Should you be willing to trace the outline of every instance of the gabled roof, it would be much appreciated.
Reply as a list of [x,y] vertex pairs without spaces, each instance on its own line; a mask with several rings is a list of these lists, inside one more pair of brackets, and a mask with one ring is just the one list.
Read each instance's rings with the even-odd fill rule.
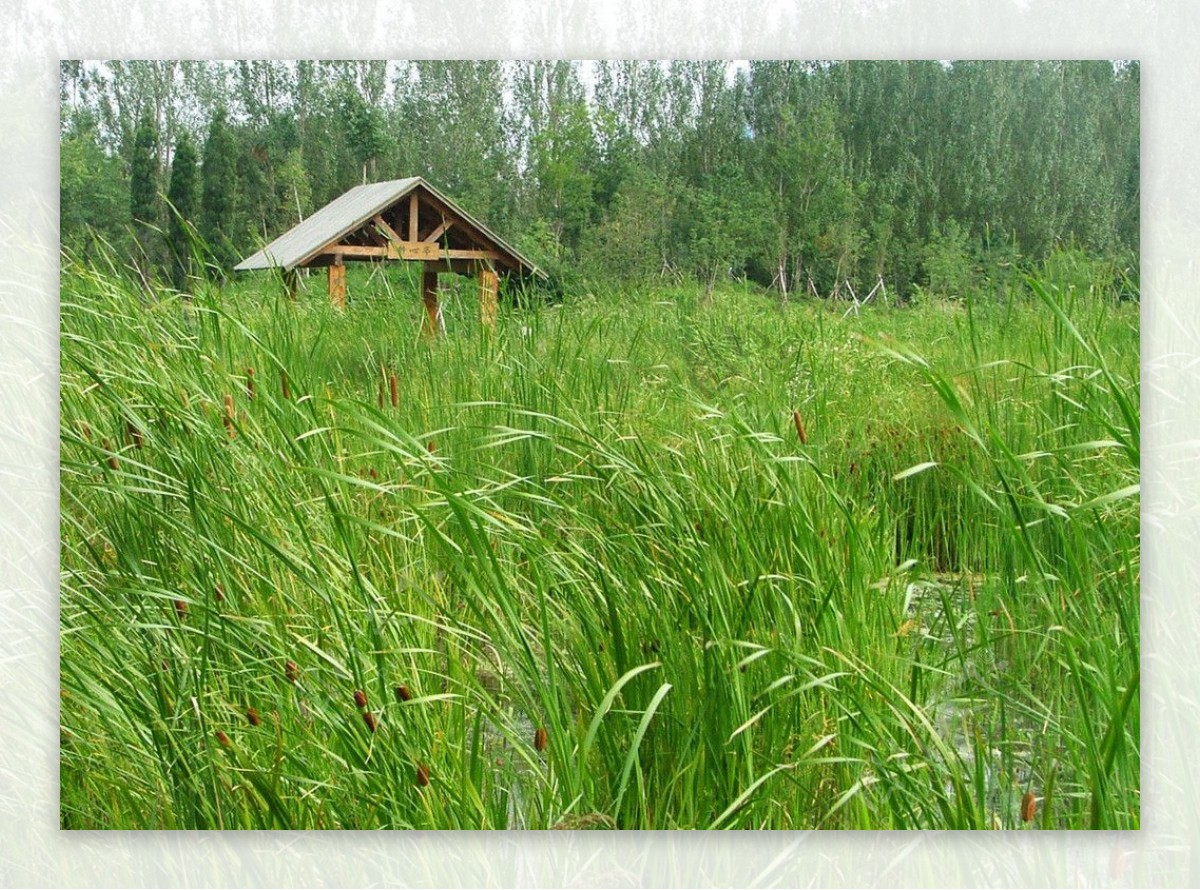
[[411,177],[402,179],[356,186],[322,208],[234,267],[239,271],[279,267],[288,270],[304,265],[319,255],[326,246],[361,228],[416,189],[421,188],[443,204],[497,248],[510,255],[531,274],[544,275],[535,265],[420,177]]

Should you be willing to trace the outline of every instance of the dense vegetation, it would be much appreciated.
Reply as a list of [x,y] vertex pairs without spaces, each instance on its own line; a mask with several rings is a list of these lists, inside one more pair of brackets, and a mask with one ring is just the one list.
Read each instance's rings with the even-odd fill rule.
[[167,233],[172,221],[166,194],[182,138],[201,148],[201,195],[174,193],[171,201],[196,208],[191,217],[222,270],[362,180],[423,175],[551,270],[563,284],[699,280],[707,286],[743,277],[786,294],[865,295],[880,279],[901,299],[925,289],[940,295],[1012,287],[1022,262],[1040,262],[1057,246],[1077,246],[1136,277],[1139,218],[1139,67],[1107,62],[754,62],[738,69],[721,62],[413,62],[136,62],[62,63],[62,237],[77,256],[94,257],[102,240],[122,254],[136,247],[140,269],[167,278],[176,239],[147,237],[147,224]]
[[[63,63],[61,155],[61,826],[68,828],[1136,828],[1140,825],[1138,65],[1106,62],[950,63],[185,62]],[[352,267],[347,312],[330,307],[321,279],[301,276],[295,301],[270,276],[231,278],[232,263],[356,183],[415,174],[428,178],[550,270],[557,298],[508,283],[497,327],[481,327],[474,282],[443,275],[444,336],[425,337],[412,263]]]
[[332,311],[320,288],[298,303],[278,302],[257,285],[199,286],[192,300],[68,261],[62,277],[62,826],[71,828],[670,827],[852,828],[1137,827],[1139,822],[1138,308],[1111,289],[1105,265],[1059,253],[1002,302],[992,294],[844,314],[844,304],[780,301],[754,288],[625,289],[503,312],[496,332],[480,329],[472,296],[447,298],[448,334],[435,342],[422,337],[416,286],[397,268],[352,277],[353,311]]

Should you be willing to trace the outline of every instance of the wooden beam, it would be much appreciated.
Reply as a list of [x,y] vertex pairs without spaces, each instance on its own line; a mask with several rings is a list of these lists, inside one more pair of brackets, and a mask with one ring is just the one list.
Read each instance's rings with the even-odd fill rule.
[[335,258],[335,262],[328,267],[328,291],[332,305],[338,309],[344,309],[346,304],[346,269],[340,255]]
[[426,334],[431,337],[436,337],[440,327],[440,310],[438,302],[438,272],[434,264],[427,263],[424,268],[422,280],[422,295],[427,314]]
[[409,210],[409,223],[408,240],[415,242],[420,240],[419,235],[419,210],[418,197],[415,191],[410,195]]
[[336,256],[357,257],[377,257],[386,258],[389,254],[390,246],[334,245],[324,249],[321,253]]
[[447,249],[439,252],[438,256],[453,259],[499,260],[503,258],[501,254],[497,251],[484,249],[485,250],[465,249]]
[[454,225],[454,220],[445,220],[428,235],[423,240],[427,242],[435,242]]
[[480,305],[481,320],[484,326],[494,329],[498,308],[498,276],[493,270],[486,268],[481,268],[479,273]]
[[437,259],[475,260],[503,260],[504,256],[500,252],[492,250],[460,249],[443,249],[437,242],[417,241],[400,241],[395,243],[381,246],[336,244],[322,250],[322,255],[353,257],[399,259],[421,261],[431,261]]
[[398,243],[402,240],[392,227],[385,221],[381,215],[375,215],[374,220],[376,225],[391,242]]

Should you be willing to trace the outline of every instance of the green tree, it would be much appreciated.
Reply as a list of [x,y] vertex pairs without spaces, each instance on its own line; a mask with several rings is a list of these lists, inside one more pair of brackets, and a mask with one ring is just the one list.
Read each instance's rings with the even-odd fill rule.
[[509,147],[510,124],[504,103],[505,75],[500,63],[493,61],[423,61],[412,64],[397,83],[401,93],[397,101],[397,127],[412,157],[420,162],[418,171],[459,202],[466,210],[505,230],[515,210],[516,165]]
[[130,204],[127,182],[119,159],[106,152],[101,146],[94,121],[86,113],[73,118],[60,140],[60,239],[62,245],[84,260],[94,257],[98,248],[97,239],[105,241],[119,253],[126,251],[129,234]]
[[689,265],[704,285],[707,298],[721,278],[739,274],[746,266],[748,260],[761,256],[769,250],[771,238],[764,222],[770,218],[770,203],[736,165],[728,164],[705,179],[703,186],[689,190],[683,203],[685,210],[682,218],[688,250]]
[[201,175],[201,206],[200,232],[218,276],[222,279],[236,261],[237,253],[232,241],[233,214],[236,203],[236,153],[233,138],[226,121],[226,111],[221,107],[214,115],[204,147]]
[[176,144],[172,163],[168,196],[169,207],[168,242],[171,258],[171,276],[174,287],[178,290],[185,291],[192,269],[192,241],[189,230],[194,223],[197,200],[197,155],[190,139],[184,131],[180,136]]
[[588,106],[576,63],[535,61],[519,64],[513,84],[519,128],[523,135],[524,166],[532,175],[533,211],[548,222],[559,250],[575,251],[583,232],[591,224],[595,211],[593,172],[597,149]]
[[130,184],[130,216],[134,226],[135,240],[138,247],[137,264],[144,277],[153,276],[159,263],[159,254],[161,209],[157,155],[158,141],[152,118],[146,113],[139,123],[134,141],[131,163]]

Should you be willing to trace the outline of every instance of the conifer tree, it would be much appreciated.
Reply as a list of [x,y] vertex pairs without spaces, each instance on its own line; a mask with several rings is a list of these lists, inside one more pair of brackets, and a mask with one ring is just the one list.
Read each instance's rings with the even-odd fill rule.
[[169,208],[168,243],[171,255],[171,273],[173,286],[180,291],[187,289],[187,280],[191,271],[191,247],[188,229],[193,223],[196,207],[197,155],[186,132],[181,134],[175,148],[168,193]]
[[236,252],[231,240],[236,184],[236,152],[233,138],[226,121],[226,112],[222,107],[214,115],[204,147],[201,177],[202,184],[200,234],[206,243],[211,259],[219,277],[223,278],[236,261]]
[[138,251],[137,263],[144,276],[152,277],[158,264],[160,240],[157,231],[160,222],[161,202],[159,192],[157,154],[157,135],[151,118],[147,112],[142,116],[135,135],[130,170],[130,209]]

